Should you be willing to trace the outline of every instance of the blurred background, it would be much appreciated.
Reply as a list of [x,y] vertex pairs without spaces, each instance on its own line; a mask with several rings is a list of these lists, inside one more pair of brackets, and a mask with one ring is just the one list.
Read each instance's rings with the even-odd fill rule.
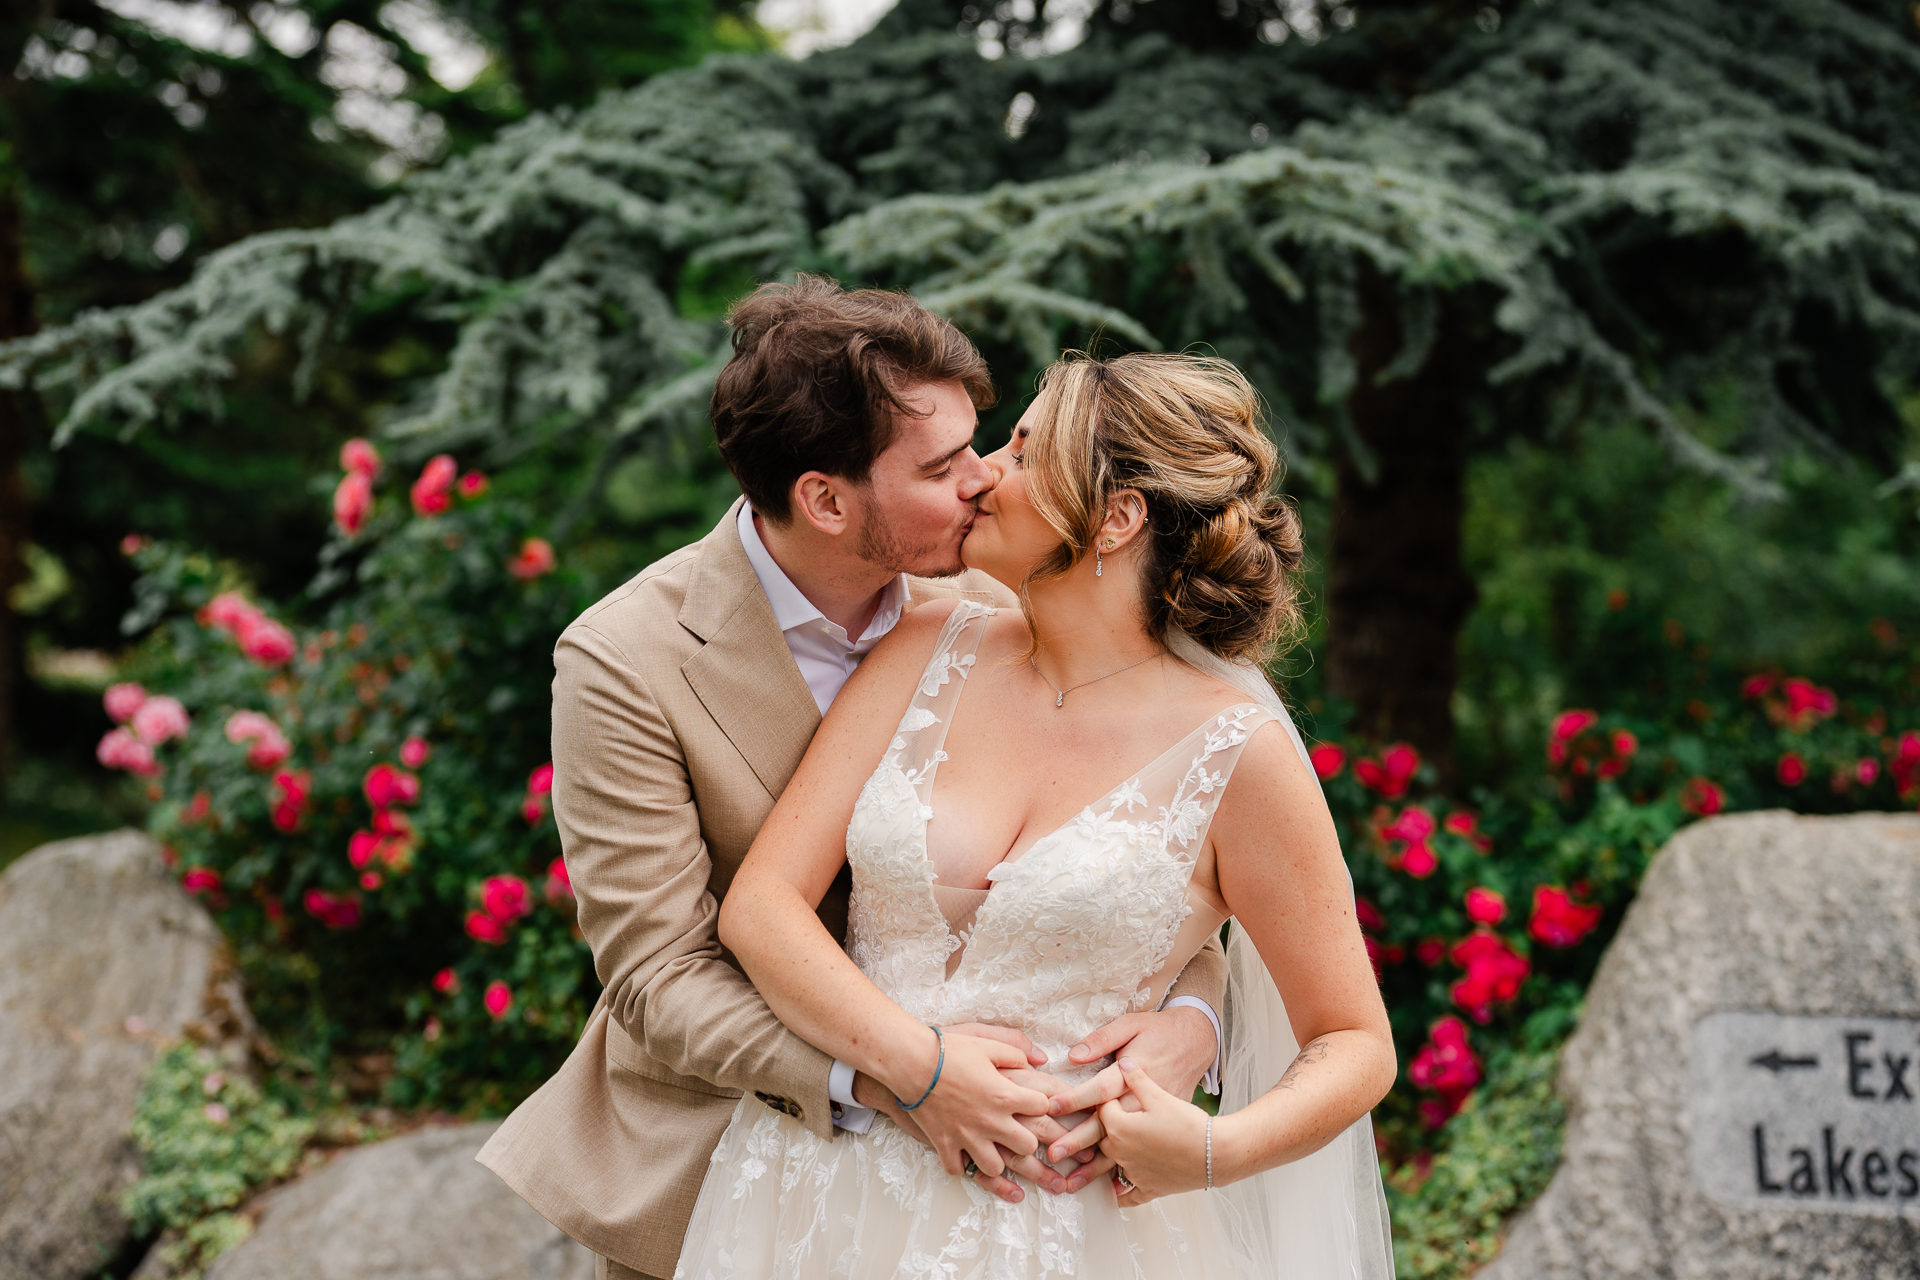
[[[1408,1072],[1378,1119],[1397,1197],[1421,1196],[1488,1081],[1476,1142],[1548,1135],[1493,1199],[1496,1220],[1552,1168],[1551,1060],[1646,859],[1679,824],[1733,808],[1912,808],[1920,766],[1920,522],[1920,7],[1890,0],[1370,0],[595,0],[2,0],[0,8],[0,428],[0,866],[48,839],[145,826],[228,932],[282,1071],[286,1105],[499,1111],[552,1069],[596,994],[541,786],[551,640],[576,612],[656,557],[705,533],[735,496],[703,419],[733,297],[800,269],[915,293],[981,344],[1002,394],[977,443],[993,449],[1061,349],[1208,349],[1241,363],[1262,390],[1308,530],[1310,632],[1274,668],[1309,734],[1345,839]],[[179,700],[190,728],[142,733],[102,699],[115,684]],[[1471,1035],[1470,1074],[1435,1067],[1440,1019]],[[1467,1264],[1406,1237],[1409,1275]]]

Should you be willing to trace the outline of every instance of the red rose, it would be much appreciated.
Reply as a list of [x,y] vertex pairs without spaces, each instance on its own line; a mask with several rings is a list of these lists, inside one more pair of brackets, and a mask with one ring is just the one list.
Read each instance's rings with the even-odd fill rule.
[[1424,879],[1433,874],[1438,868],[1438,861],[1433,849],[1429,844],[1423,842],[1409,845],[1399,857],[1399,867],[1415,879]]
[[1703,817],[1715,815],[1723,811],[1726,805],[1726,794],[1722,788],[1705,778],[1695,777],[1683,786],[1680,796],[1680,804],[1684,811]]
[[480,896],[482,911],[504,925],[531,912],[532,908],[529,884],[524,879],[514,875],[496,875],[487,878],[482,884]]
[[1564,888],[1547,885],[1536,886],[1528,929],[1529,935],[1543,944],[1558,948],[1573,947],[1596,927],[1603,915],[1603,908],[1597,905],[1578,905]]
[[336,525],[345,536],[354,537],[360,532],[373,505],[372,481],[366,472],[352,471],[342,478],[333,495],[333,511]]
[[1788,751],[1780,756],[1776,768],[1777,777],[1782,784],[1791,787],[1800,785],[1807,778],[1808,770],[1805,760],[1796,752]]
[[563,857],[557,857],[549,864],[545,886],[545,895],[550,903],[574,897],[569,875]]
[[496,1020],[503,1019],[510,1010],[513,1003],[513,995],[506,982],[496,979],[488,984],[484,991],[483,1002],[489,1014]]
[[1362,898],[1356,898],[1355,903],[1357,921],[1364,929],[1384,930],[1386,922],[1378,907],[1369,900]]
[[181,883],[184,890],[191,895],[211,894],[216,893],[221,889],[223,880],[220,872],[212,868],[201,866],[191,866],[184,872]]
[[1309,754],[1313,768],[1319,778],[1325,780],[1336,776],[1345,768],[1347,753],[1343,747],[1333,744],[1323,744],[1313,747]]
[[506,940],[506,930],[502,923],[483,911],[475,910],[467,913],[465,920],[465,931],[477,941],[498,946]]
[[1504,897],[1499,892],[1483,887],[1476,887],[1468,890],[1465,896],[1465,905],[1468,918],[1477,924],[1494,925],[1503,919],[1507,909]]
[[488,477],[475,470],[471,470],[459,477],[456,487],[460,497],[466,500],[474,500],[485,494],[489,487]]
[[459,992],[460,984],[458,976],[452,968],[444,968],[437,972],[432,980],[434,990],[442,994],[453,994]]
[[361,922],[362,912],[360,900],[356,893],[334,894],[318,889],[311,889],[304,895],[303,904],[306,910],[327,928],[337,930],[354,928]]
[[457,465],[451,456],[443,454],[430,459],[410,489],[410,500],[417,515],[424,517],[437,515],[447,510],[451,504],[450,494],[457,472]]
[[554,769],[550,762],[535,768],[528,777],[527,790],[530,795],[545,795],[551,792],[553,783]]
[[1566,743],[1599,721],[1597,714],[1591,710],[1576,709],[1563,712],[1554,719],[1550,728],[1550,740]]
[[383,762],[369,769],[363,780],[363,790],[369,804],[376,809],[387,809],[396,805],[417,803],[419,795],[419,782],[417,777]]
[[417,736],[411,736],[403,742],[398,753],[401,761],[407,768],[417,770],[427,761],[431,753],[431,747],[427,741]]
[[557,563],[557,557],[550,543],[545,538],[529,537],[523,543],[519,552],[508,564],[510,574],[523,581],[531,581],[553,571]]

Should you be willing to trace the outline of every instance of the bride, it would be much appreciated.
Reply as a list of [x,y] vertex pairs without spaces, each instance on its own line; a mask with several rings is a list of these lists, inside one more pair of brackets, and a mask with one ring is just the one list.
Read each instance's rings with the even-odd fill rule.
[[[1298,619],[1292,575],[1302,556],[1296,515],[1270,491],[1277,467],[1252,388],[1230,363],[1192,356],[1129,355],[1056,364],[1005,448],[985,459],[996,479],[964,544],[963,559],[1021,593],[1021,613],[964,603],[916,610],[867,658],[835,704],[725,897],[719,932],[771,1007],[796,1033],[892,1090],[900,1107],[867,1131],[826,1141],[748,1096],[711,1158],[675,1280],[823,1277],[1233,1277],[1391,1276],[1384,1207],[1367,1114],[1394,1080],[1394,1052],[1331,820],[1292,723],[1256,664]],[[1155,1007],[1192,953],[1231,919],[1223,1100],[1218,1118],[1163,1092],[1129,1062],[1073,1064],[1067,1051],[1118,1014]],[[1010,1070],[1000,1091],[1010,1113],[1053,1114],[1072,1132],[1041,1153],[1027,1128],[946,1108],[939,1081],[1025,1065],[992,1042],[940,1030],[971,1021],[1025,1032],[1062,1085],[1053,1098]],[[854,883],[846,951],[821,927],[813,910],[844,862]],[[1098,1140],[1115,1173],[1069,1193],[1059,1177]],[[1042,1190],[1007,1204],[973,1179],[1025,1168]]]

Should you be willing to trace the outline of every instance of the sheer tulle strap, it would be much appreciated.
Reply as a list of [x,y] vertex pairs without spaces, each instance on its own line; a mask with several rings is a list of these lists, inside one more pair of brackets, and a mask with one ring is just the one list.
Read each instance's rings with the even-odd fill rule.
[[939,762],[947,758],[943,745],[960,694],[975,662],[975,654],[985,628],[976,624],[996,611],[992,607],[961,601],[944,624],[884,760],[899,767],[924,808],[930,806],[934,773]]

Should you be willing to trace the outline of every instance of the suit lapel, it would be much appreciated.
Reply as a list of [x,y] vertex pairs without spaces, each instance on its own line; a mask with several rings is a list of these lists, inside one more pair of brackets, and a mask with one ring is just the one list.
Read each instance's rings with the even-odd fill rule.
[[792,775],[821,721],[812,695],[794,661],[737,535],[739,502],[705,539],[678,620],[706,644],[680,668],[690,687],[769,793],[777,798]]

